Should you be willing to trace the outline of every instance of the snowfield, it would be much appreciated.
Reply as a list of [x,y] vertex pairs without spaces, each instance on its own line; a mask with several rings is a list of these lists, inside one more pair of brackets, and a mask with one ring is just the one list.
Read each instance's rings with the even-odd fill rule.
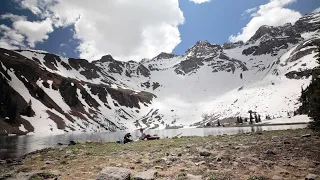
[[[179,56],[166,53],[162,53],[152,59],[144,59],[139,62],[125,62],[114,60],[111,55],[105,56],[100,60],[89,62],[85,60],[76,60],[45,53],[41,51],[13,51],[25,57],[19,60],[20,64],[23,60],[34,62],[43,71],[74,80],[67,84],[76,89],[75,94],[81,104],[77,109],[68,105],[62,96],[60,91],[53,88],[53,83],[59,84],[60,79],[52,79],[42,76],[35,78],[36,85],[44,90],[44,91],[61,110],[47,107],[38,99],[31,95],[25,84],[32,80],[25,75],[18,76],[14,69],[8,69],[1,61],[1,66],[11,78],[9,83],[23,98],[27,102],[32,101],[32,106],[35,113],[34,117],[21,116],[30,122],[35,129],[34,133],[62,133],[74,131],[79,132],[99,132],[108,130],[135,130],[141,128],[154,129],[177,128],[192,128],[200,124],[229,118],[242,117],[248,117],[249,109],[261,115],[263,123],[272,124],[310,122],[309,118],[305,116],[298,116],[290,118],[285,118],[300,106],[299,98],[301,93],[301,88],[306,88],[311,81],[310,70],[317,66],[315,58],[315,47],[311,42],[320,38],[320,33],[319,29],[306,30],[295,36],[289,38],[286,28],[296,28],[288,25],[275,30],[280,32],[272,36],[275,27],[261,28],[262,35],[245,43],[235,43],[228,47],[212,44],[207,41],[199,41],[187,50],[185,54]],[[309,15],[304,19],[308,23],[313,23],[311,27],[318,27],[320,14],[317,14]],[[65,123],[65,129],[58,128],[57,123],[49,117],[53,113]],[[152,93],[155,97],[150,98],[150,103],[142,100],[146,97],[145,92]],[[18,58],[7,52],[1,57]],[[94,107],[88,103],[88,99],[95,101],[98,106]],[[120,105],[119,100],[124,104],[128,102],[135,103],[135,108],[132,104]],[[270,120],[263,119],[268,115],[277,119]],[[210,119],[204,120],[204,114],[210,115]],[[25,126],[21,125],[19,129],[25,133]],[[44,87],[44,83],[50,86]],[[101,98],[101,92],[105,97]],[[82,94],[82,90],[87,93]]]

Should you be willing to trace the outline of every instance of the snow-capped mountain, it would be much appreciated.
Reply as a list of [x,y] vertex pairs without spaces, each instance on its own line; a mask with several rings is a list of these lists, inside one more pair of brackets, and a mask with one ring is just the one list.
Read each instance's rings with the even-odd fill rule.
[[[223,45],[211,44],[207,41],[199,41],[182,55],[163,53],[151,59],[144,59],[139,62],[129,61],[127,62],[116,60],[110,55],[104,56],[100,59],[92,62],[82,59],[67,58],[43,52],[28,50],[12,50],[0,49],[0,73],[2,77],[2,84],[1,93],[5,94],[10,88],[10,99],[18,104],[18,115],[11,128],[0,129],[13,132],[59,132],[82,131],[92,132],[134,129],[142,127],[155,128],[190,127],[221,119],[238,116],[247,116],[248,109],[257,112],[261,115],[281,116],[295,110],[299,105],[298,99],[302,88],[310,83],[311,69],[316,66],[314,41],[320,40],[320,13],[305,15],[294,24],[286,24],[280,27],[262,26],[248,42],[227,43]],[[33,112],[27,116],[23,112],[30,104],[30,99]],[[203,118],[205,114],[211,114],[210,118]]]

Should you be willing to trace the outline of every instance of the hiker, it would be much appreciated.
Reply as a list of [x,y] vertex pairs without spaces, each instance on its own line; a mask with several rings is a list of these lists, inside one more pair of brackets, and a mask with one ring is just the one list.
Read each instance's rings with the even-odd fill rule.
[[131,142],[132,142],[131,135],[132,134],[128,133],[124,136],[124,144]]
[[140,128],[140,131],[141,135],[139,139],[142,140],[144,140],[146,138],[146,134],[143,132],[143,128]]

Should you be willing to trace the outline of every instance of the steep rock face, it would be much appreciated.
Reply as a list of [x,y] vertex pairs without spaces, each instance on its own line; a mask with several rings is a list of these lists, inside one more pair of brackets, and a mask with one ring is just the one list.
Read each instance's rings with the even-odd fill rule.
[[259,28],[252,38],[251,37],[247,44],[259,44],[248,48],[243,51],[243,55],[260,55],[273,53],[271,54],[275,55],[281,49],[287,49],[290,44],[296,44],[304,39],[300,36],[304,33],[313,32],[319,31],[320,27],[320,17],[319,13],[315,14],[310,14],[302,17],[293,25],[289,23],[279,27],[267,26],[263,26]]
[[268,26],[264,26],[260,27],[254,35],[248,42],[248,44],[254,44],[258,42],[259,45],[253,46],[246,49],[243,52],[244,55],[251,55],[249,54],[256,55],[271,54],[275,56],[280,49],[287,49],[289,46],[289,44],[296,44],[302,39],[300,34],[297,32],[296,28],[289,23],[279,27]]
[[[18,105],[17,120],[13,120],[9,123],[15,124],[19,127],[22,124],[28,132],[36,131],[52,132],[60,130],[65,131],[113,131],[127,128],[122,122],[116,122],[107,115],[113,116],[112,112],[124,108],[134,108],[141,109],[141,102],[143,105],[150,104],[155,95],[145,92],[136,92],[132,90],[115,89],[106,84],[92,84],[91,80],[100,76],[97,72],[102,71],[97,66],[85,60],[75,59],[62,59],[58,56],[51,54],[28,51],[20,51],[16,52],[4,49],[0,49],[1,65],[1,77],[6,79],[10,82],[8,88],[12,87],[12,92],[10,96]],[[34,104],[33,108],[35,112],[32,118],[42,121],[47,121],[43,123],[44,129],[41,129],[41,124],[26,123],[28,119],[22,112],[27,107],[29,99]],[[76,74],[71,72],[78,68],[78,77],[82,76],[81,80],[77,79]],[[36,57],[31,59],[27,58],[31,54],[34,56],[39,56],[35,62]],[[76,77],[64,76],[67,71]],[[62,62],[66,63],[66,66],[58,66]],[[101,110],[107,108],[111,112],[105,112]],[[23,98],[18,95],[24,93]],[[2,114],[0,118],[6,118]],[[68,60],[72,64],[67,64]],[[62,73],[61,75],[54,72]],[[81,73],[83,72],[91,72],[89,73]],[[49,122],[50,126],[46,126]],[[135,113],[135,110],[130,113]]]
[[210,54],[214,54],[222,50],[222,47],[219,45],[214,44],[210,44],[209,42],[205,40],[206,41],[198,41],[195,45],[190,48],[185,52],[184,56],[191,57],[204,57]]

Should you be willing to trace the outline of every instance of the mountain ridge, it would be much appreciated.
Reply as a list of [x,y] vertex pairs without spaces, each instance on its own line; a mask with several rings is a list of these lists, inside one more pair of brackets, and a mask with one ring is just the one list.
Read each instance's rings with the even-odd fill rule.
[[[0,126],[0,133],[60,133],[76,131],[96,132],[124,130],[133,130],[141,127],[150,128],[196,127],[215,122],[219,119],[229,118],[247,115],[248,110],[256,111],[263,116],[267,115],[282,116],[295,110],[299,104],[299,94],[302,86],[306,86],[310,81],[310,70],[315,66],[313,42],[320,39],[320,13],[305,15],[295,23],[277,27],[267,26],[262,26],[248,42],[226,43],[222,45],[212,44],[205,40],[199,41],[191,47],[182,55],[176,55],[164,52],[151,59],[144,59],[138,62],[132,61],[125,62],[116,60],[110,55],[106,55],[97,60],[91,62],[85,59],[67,58],[48,53],[29,50],[12,50],[0,49],[0,69],[3,85],[0,92],[9,96],[1,96],[1,100],[8,103],[2,105],[3,109],[12,106],[11,101],[17,104],[17,115],[15,120],[10,120],[4,111],[0,111],[0,118],[5,119]],[[33,113],[25,115],[25,110],[29,105],[31,100]],[[211,114],[210,118],[203,118],[205,114]]]

